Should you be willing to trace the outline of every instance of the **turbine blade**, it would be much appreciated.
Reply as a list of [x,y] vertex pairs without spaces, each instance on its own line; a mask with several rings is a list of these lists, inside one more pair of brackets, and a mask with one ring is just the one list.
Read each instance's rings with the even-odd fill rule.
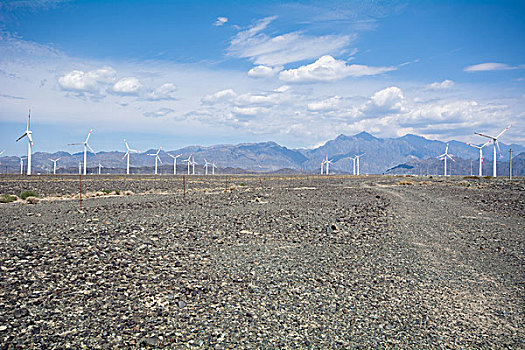
[[512,125],[511,123],[509,126],[504,129],[501,133],[496,136],[496,140],[498,138],[506,132]]
[[163,163],[159,156],[157,154],[156,157],[161,164],[163,164]]
[[17,143],[20,139],[21,139],[27,135],[28,135],[27,132],[25,133],[16,140]]
[[496,140],[495,144],[497,147],[498,151],[500,154],[500,158],[504,157],[503,156],[501,150],[499,146],[499,142]]
[[129,149],[122,158],[123,161],[126,157],[127,156],[129,155]]
[[67,144],[70,145],[82,145],[85,143],[69,143],[71,144]]
[[126,141],[126,139],[124,139],[124,142],[127,149],[129,152],[130,149]]
[[93,130],[94,129],[90,129],[90,130],[85,141],[85,143],[87,143]]
[[33,147],[34,145],[32,138],[31,133],[28,133],[27,135],[30,142]]
[[474,134],[484,137],[491,139],[493,139],[495,138],[481,133],[477,133],[475,132]]
[[88,145],[90,144],[86,144],[87,148],[93,153],[96,155],[96,152]]

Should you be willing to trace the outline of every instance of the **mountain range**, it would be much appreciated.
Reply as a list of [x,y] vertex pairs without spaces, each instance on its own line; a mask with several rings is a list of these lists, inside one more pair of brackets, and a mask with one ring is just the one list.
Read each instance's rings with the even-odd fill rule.
[[[182,155],[178,160],[178,173],[185,172],[186,164],[181,161],[192,155],[197,163],[196,172],[203,173],[204,160],[217,164],[220,172],[255,172],[259,173],[296,172],[319,173],[320,163],[326,156],[333,161],[331,171],[341,173],[351,173],[353,165],[351,158],[356,154],[365,153],[360,162],[361,173],[379,174],[393,172],[393,168],[410,170],[419,167],[421,171],[425,168],[439,167],[440,162],[434,158],[444,152],[446,143],[438,140],[430,140],[420,136],[410,134],[396,138],[377,138],[365,131],[352,136],[341,135],[316,148],[306,149],[290,149],[274,142],[244,143],[235,145],[191,146],[166,152],[162,150],[159,155],[163,163],[160,169],[162,173],[173,173],[173,161],[167,154]],[[32,159],[34,173],[49,173],[52,169],[52,163],[49,159],[61,158],[57,164],[57,173],[71,173],[78,172],[78,165],[83,159],[83,152],[71,154],[63,151],[53,153],[41,152],[34,153]],[[96,154],[88,153],[88,166],[91,172],[96,172],[99,162],[104,168],[103,172],[121,173],[125,171],[126,164],[123,151],[102,151]],[[463,142],[453,140],[448,142],[449,152],[455,156],[457,163],[468,162],[467,171],[463,167],[456,167],[466,174],[470,174],[470,158],[474,164],[474,173],[476,173],[479,151]],[[145,153],[156,153],[157,150],[151,149],[131,155],[132,173],[149,173],[154,165],[154,158]],[[0,171],[15,173],[20,171],[20,158],[12,156],[0,157]],[[501,158],[502,165],[508,163],[510,147],[515,155],[525,152],[525,147],[515,144],[507,145],[500,142]],[[492,162],[492,145],[484,148],[485,168],[484,173],[488,175]],[[513,169],[519,172],[520,166],[519,160]]]

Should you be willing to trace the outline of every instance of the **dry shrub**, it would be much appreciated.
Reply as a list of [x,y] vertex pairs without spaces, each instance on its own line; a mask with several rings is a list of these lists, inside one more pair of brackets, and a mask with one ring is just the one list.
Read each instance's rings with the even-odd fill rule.
[[414,185],[414,182],[409,180],[404,180],[406,181],[401,181],[397,182],[397,185],[410,186]]

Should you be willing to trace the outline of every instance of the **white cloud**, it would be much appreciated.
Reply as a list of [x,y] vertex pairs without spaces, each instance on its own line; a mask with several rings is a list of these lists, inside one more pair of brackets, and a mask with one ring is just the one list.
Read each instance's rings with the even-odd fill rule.
[[454,82],[450,80],[445,80],[441,82],[435,82],[427,85],[426,88],[428,90],[445,90],[453,87],[454,86]]
[[217,92],[213,94],[204,96],[201,100],[202,103],[207,104],[212,104],[220,102],[224,102],[232,100],[233,98],[237,96],[237,93],[232,89],[226,89]]
[[278,92],[283,93],[288,91],[292,88],[291,87],[287,85],[283,85],[278,88],[273,90],[274,92]]
[[480,63],[482,64],[472,65],[465,68],[464,67],[464,71],[469,72],[485,71],[506,70],[511,70],[519,68],[517,67],[509,66],[509,65],[501,63]]
[[267,78],[275,76],[278,72],[282,70],[282,67],[274,67],[274,68],[262,65],[259,65],[249,70],[248,74],[250,77],[257,78]]
[[363,113],[368,117],[375,117],[379,115],[387,114],[395,112],[400,112],[404,111],[405,102],[405,98],[401,89],[397,87],[393,86],[376,92],[364,106],[362,106],[361,111]]
[[239,107],[235,106],[232,110],[233,113],[238,115],[251,116],[256,116],[263,112],[267,112],[267,109],[263,107]]
[[221,26],[228,22],[228,18],[224,17],[218,17],[216,21],[215,23],[214,21],[214,26]]
[[149,93],[147,97],[148,99],[153,101],[166,100],[172,100],[176,98],[175,93],[177,89],[175,85],[171,83],[165,83],[153,91]]
[[341,99],[339,96],[335,96],[330,98],[316,102],[309,103],[307,106],[308,110],[313,111],[326,111],[333,110],[337,108],[341,101]]
[[150,112],[144,112],[143,115],[147,117],[154,118],[158,118],[163,117],[173,112],[174,112],[174,110],[169,108],[161,108],[157,110]]
[[99,94],[104,93],[106,86],[116,80],[116,73],[114,69],[110,67],[103,67],[103,68],[87,72],[79,70],[75,70],[63,76],[59,77],[58,82],[60,86],[63,90],[76,92],[79,93],[84,93]]
[[325,55],[313,63],[299,67],[299,68],[282,71],[279,76],[280,80],[288,82],[298,83],[322,81],[329,82],[340,80],[350,76],[353,77],[357,77],[380,74],[395,70],[395,67],[373,67],[355,64],[347,65],[345,61],[335,59],[329,55]]
[[142,85],[138,79],[134,77],[127,77],[121,79],[117,82],[114,84],[112,89],[115,93],[119,94],[130,95],[136,95],[139,91],[141,89]]
[[348,46],[355,36],[347,35],[335,35],[313,36],[307,35],[301,32],[292,32],[272,37],[261,32],[273,21],[278,17],[268,17],[258,21],[252,26],[246,30],[239,32],[231,41],[228,50],[229,54],[235,56],[248,59],[258,65],[275,66],[279,66],[294,62],[310,59],[327,54],[340,54]]

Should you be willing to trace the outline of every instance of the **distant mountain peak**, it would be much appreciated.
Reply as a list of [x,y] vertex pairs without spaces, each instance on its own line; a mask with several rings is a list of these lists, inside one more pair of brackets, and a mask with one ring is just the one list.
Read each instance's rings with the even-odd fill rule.
[[374,140],[378,139],[369,133],[365,131],[363,131],[359,133],[354,135],[354,138],[358,138],[364,140]]

